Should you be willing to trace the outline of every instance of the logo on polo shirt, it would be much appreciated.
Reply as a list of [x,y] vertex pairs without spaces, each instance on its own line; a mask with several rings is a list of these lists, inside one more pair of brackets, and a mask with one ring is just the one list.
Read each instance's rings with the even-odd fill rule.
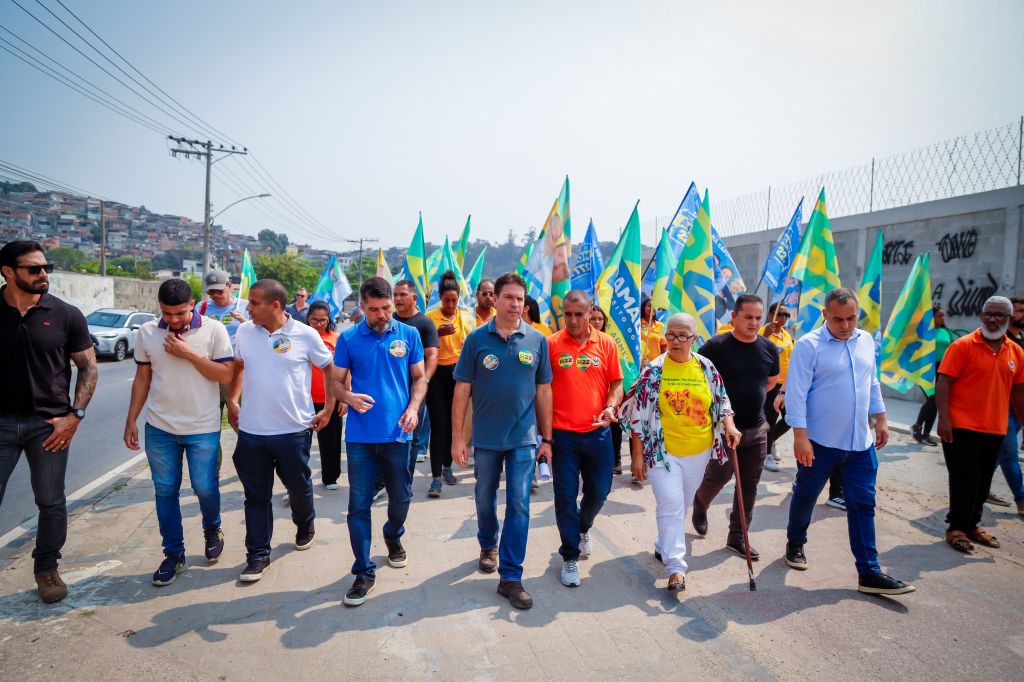
[[529,351],[519,351],[518,357],[519,361],[524,365],[528,365],[532,364],[534,357],[533,353]]
[[558,360],[558,364],[560,368],[570,368],[573,364],[573,359],[571,355],[566,353],[559,356]]
[[282,354],[289,352],[292,346],[291,340],[286,336],[278,336],[273,339],[271,346],[275,353]]
[[576,361],[576,365],[579,370],[585,371],[589,369],[593,364],[592,360],[589,356],[585,355],[580,355]]
[[601,363],[600,358],[596,357],[592,357],[591,359],[590,357],[591,362],[591,366],[594,368],[599,368]]
[[1013,372],[1015,369],[1015,361],[1011,359],[1011,360],[1008,361],[1009,367]]
[[405,356],[407,351],[405,340],[396,340],[391,342],[389,349],[389,353],[395,357],[400,358]]
[[489,354],[484,357],[482,363],[485,368],[489,370],[494,370],[500,364],[497,356],[493,354]]

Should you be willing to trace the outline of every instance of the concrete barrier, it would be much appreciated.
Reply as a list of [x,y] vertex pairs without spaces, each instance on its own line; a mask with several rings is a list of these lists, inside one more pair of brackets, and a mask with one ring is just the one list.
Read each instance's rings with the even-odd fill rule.
[[100,308],[124,308],[159,313],[156,294],[161,282],[67,272],[54,272],[50,278],[50,293],[79,308],[86,315]]

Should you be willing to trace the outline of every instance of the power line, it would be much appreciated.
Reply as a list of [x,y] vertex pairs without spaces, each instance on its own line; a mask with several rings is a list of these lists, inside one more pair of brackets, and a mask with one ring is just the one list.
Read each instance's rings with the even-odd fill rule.
[[[289,209],[285,203],[281,202],[286,211],[292,212],[298,220],[306,223],[310,231],[315,235],[323,239],[338,239],[339,237],[330,233],[329,231],[316,225],[308,219],[304,217],[293,208]],[[254,181],[257,185],[261,184],[259,179],[249,170],[249,165],[240,163],[239,168]],[[278,184],[278,188],[283,189]]]
[[38,184],[47,185],[69,194],[87,197],[106,198],[101,195],[54,179],[4,160],[0,159],[0,169],[19,177],[30,177],[34,179],[34,184]]

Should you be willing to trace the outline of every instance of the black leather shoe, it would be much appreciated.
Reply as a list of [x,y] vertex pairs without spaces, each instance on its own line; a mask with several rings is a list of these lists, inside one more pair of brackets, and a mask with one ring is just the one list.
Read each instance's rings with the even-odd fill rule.
[[708,529],[707,514],[699,514],[698,512],[694,511],[692,515],[692,522],[695,530],[701,537],[706,536]]

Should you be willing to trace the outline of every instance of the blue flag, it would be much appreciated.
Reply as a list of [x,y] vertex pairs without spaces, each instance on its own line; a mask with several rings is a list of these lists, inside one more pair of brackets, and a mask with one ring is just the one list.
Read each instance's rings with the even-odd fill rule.
[[675,260],[678,261],[688,238],[690,230],[696,218],[701,206],[701,198],[696,186],[692,181],[667,229],[669,240]]
[[716,296],[723,301],[725,310],[731,312],[735,305],[735,297],[743,293],[746,289],[738,269],[725,243],[712,225],[711,231],[714,266],[714,283]]
[[324,270],[318,281],[315,289],[310,299],[310,303],[320,300],[326,301],[330,307],[332,317],[336,318],[341,311],[343,302],[353,291],[342,268],[335,255],[332,254],[326,265]]
[[593,298],[596,294],[597,281],[604,269],[603,259],[596,230],[591,220],[583,242],[579,248],[577,258],[571,275],[571,288],[585,291]]
[[796,253],[800,245],[800,226],[802,222],[802,209],[803,199],[801,198],[788,225],[775,243],[762,269],[762,279],[775,294],[779,294],[785,286],[785,280],[789,273]]

